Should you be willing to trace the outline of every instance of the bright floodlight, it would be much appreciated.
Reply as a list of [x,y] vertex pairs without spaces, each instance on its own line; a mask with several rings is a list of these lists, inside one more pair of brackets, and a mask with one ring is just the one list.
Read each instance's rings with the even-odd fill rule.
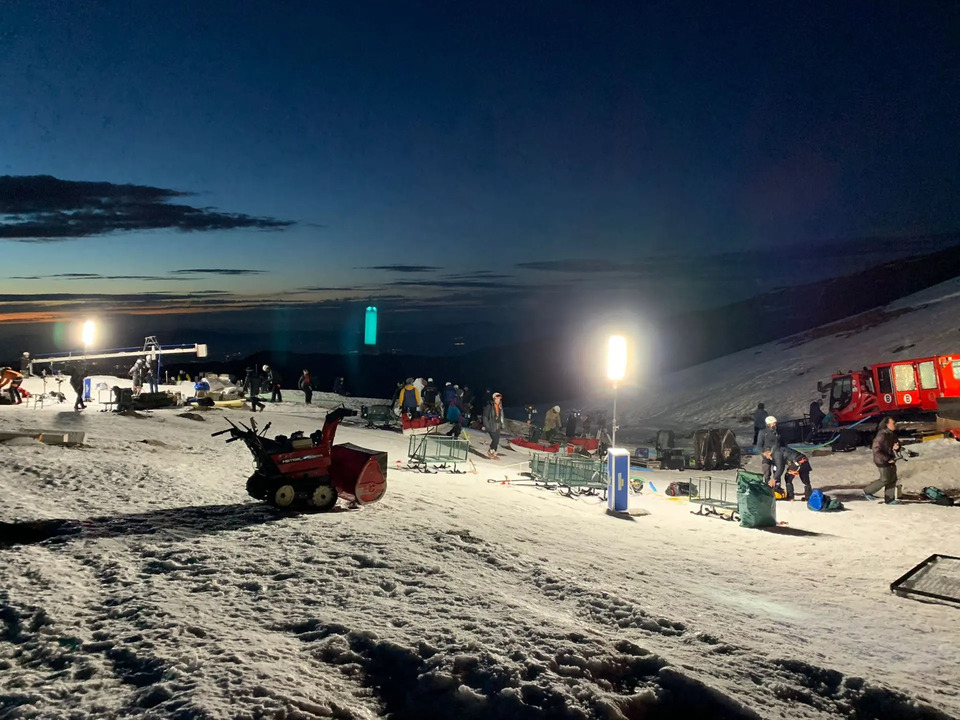
[[608,346],[607,369],[607,375],[609,379],[615,382],[621,381],[625,376],[626,371],[627,349],[626,337],[619,335],[614,335],[609,338]]
[[93,344],[95,333],[95,323],[92,321],[87,321],[82,325],[81,337],[85,348],[89,348]]

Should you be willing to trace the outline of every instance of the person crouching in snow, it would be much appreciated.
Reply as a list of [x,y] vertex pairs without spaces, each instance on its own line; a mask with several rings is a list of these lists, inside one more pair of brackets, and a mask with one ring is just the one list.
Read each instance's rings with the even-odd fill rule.
[[773,450],[766,450],[763,454],[764,458],[771,461],[775,467],[775,471],[769,482],[770,487],[778,488],[782,477],[785,484],[785,494],[786,500],[791,501],[795,499],[793,483],[794,478],[799,477],[804,489],[803,501],[809,500],[812,490],[810,479],[811,466],[807,457],[798,451],[788,447],[780,447]]
[[488,457],[495,459],[498,457],[497,451],[499,442],[500,434],[504,426],[504,419],[502,403],[502,394],[498,392],[493,394],[491,403],[484,408],[483,417],[483,424],[491,439],[488,453]]
[[23,379],[23,375],[12,368],[4,368],[0,374],[0,388],[9,385],[7,389],[10,399],[11,404],[20,405],[22,401],[19,389]]
[[400,413],[406,413],[409,417],[414,418],[419,417],[420,397],[419,392],[415,386],[413,378],[407,378],[406,382],[399,394]]

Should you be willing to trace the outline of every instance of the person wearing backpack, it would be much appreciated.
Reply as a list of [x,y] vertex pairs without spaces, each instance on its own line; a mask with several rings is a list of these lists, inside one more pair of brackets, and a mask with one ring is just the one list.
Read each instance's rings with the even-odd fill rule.
[[896,465],[896,454],[900,447],[895,431],[896,423],[894,417],[886,417],[872,443],[873,461],[879,472],[880,477],[863,489],[865,498],[869,500],[879,500],[875,493],[884,488],[884,503],[889,504],[900,504],[896,497],[896,489],[898,481]]

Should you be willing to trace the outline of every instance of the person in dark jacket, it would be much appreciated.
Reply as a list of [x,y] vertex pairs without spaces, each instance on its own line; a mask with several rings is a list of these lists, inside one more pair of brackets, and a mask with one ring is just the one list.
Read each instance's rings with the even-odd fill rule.
[[263,370],[267,375],[269,387],[272,389],[271,402],[283,402],[282,393],[280,385],[281,379],[279,372],[275,369],[267,365],[263,365]]
[[812,490],[810,479],[811,466],[807,457],[798,451],[787,446],[783,446],[774,451],[765,451],[764,455],[767,459],[771,459],[776,467],[774,479],[771,481],[774,487],[779,486],[782,478],[785,484],[785,494],[788,501],[794,500],[795,496],[793,484],[794,478],[799,477],[804,488],[803,501],[809,500]]
[[266,407],[259,397],[261,387],[260,378],[254,367],[247,367],[243,387],[246,398],[251,404],[253,412],[257,412],[258,406],[261,412]]
[[433,378],[428,378],[425,386],[421,394],[422,407],[424,412],[431,413],[435,413],[438,411],[437,402],[439,391],[434,382]]
[[30,377],[30,364],[31,362],[30,357],[30,353],[25,351],[22,354],[20,362],[20,371],[23,377]]
[[401,413],[406,413],[412,418],[419,417],[420,396],[412,378],[407,378],[406,382],[400,392],[399,399]]
[[472,416],[474,399],[475,399],[473,391],[466,384],[463,389],[463,393],[461,397],[461,408],[462,414],[466,416],[468,422]]
[[147,358],[145,362],[145,379],[151,393],[158,393],[159,391],[156,359]]
[[822,409],[823,401],[818,399],[811,402],[809,410],[809,415],[811,423],[814,429],[818,429],[822,427],[824,419],[826,417]]
[[896,465],[896,454],[900,447],[895,431],[897,426],[893,417],[886,417],[872,443],[873,462],[878,469],[880,477],[864,488],[864,494],[867,499],[878,500],[876,494],[882,487],[884,490],[884,500],[886,504],[900,504],[895,495],[898,481]]
[[769,483],[772,475],[772,469],[775,463],[775,459],[781,446],[781,442],[777,427],[777,419],[773,416],[767,416],[765,419],[765,426],[758,434],[756,443],[762,459],[762,469],[764,481]]
[[754,414],[754,427],[753,444],[757,445],[759,432],[764,429],[768,414],[765,410],[764,403],[760,402]]
[[491,403],[487,405],[483,412],[483,424],[491,439],[488,455],[491,459],[497,459],[498,455],[497,451],[499,442],[500,434],[504,426],[504,418],[501,392],[493,393]]
[[334,394],[341,395],[343,394],[344,384],[344,378],[339,376],[334,380],[332,391]]
[[444,412],[457,395],[457,387],[450,382],[446,382],[442,395],[442,399],[444,410]]
[[72,369],[70,377],[70,383],[72,388],[76,394],[76,398],[74,406],[74,410],[82,410],[86,408],[83,399],[84,369],[79,366],[77,366]]
[[312,388],[310,375],[308,370],[304,369],[298,383],[298,387],[304,394],[305,400],[305,404],[311,404],[312,396],[313,392]]

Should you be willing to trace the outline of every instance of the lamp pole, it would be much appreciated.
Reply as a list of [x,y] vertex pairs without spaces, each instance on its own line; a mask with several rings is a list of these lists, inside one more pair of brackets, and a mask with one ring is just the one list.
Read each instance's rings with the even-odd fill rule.
[[625,377],[626,369],[627,343],[626,338],[621,335],[615,335],[610,337],[608,341],[607,372],[608,379],[612,381],[614,393],[613,402],[613,412],[611,441],[612,447],[616,447],[617,415],[617,400],[618,384]]
[[617,382],[613,382],[613,388],[614,392],[613,399],[613,407],[612,430],[612,436],[611,443],[612,447],[616,447],[617,417],[617,394],[618,386]]

